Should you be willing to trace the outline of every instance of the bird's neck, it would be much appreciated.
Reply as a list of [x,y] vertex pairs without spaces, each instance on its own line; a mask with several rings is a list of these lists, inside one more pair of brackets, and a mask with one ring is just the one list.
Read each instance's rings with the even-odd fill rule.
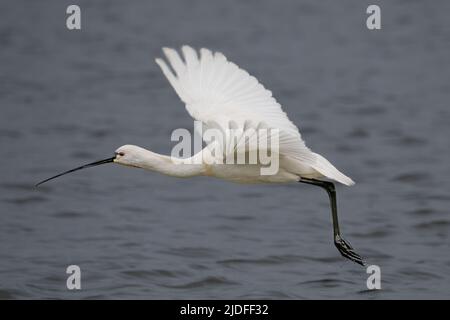
[[159,154],[148,150],[144,150],[146,151],[142,154],[143,161],[139,162],[139,167],[149,170],[159,172],[166,175],[178,177],[190,177],[205,174],[206,169],[203,163],[197,163],[192,161],[191,162],[192,158],[186,159],[175,158],[165,155]]

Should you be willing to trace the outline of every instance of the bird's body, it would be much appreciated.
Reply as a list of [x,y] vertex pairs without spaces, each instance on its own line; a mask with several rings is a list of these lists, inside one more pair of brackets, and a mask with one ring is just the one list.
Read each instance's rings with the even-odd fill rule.
[[[323,177],[331,179],[346,185],[355,184],[352,180],[337,169],[322,156],[311,151],[305,144],[298,129],[288,118],[277,101],[272,97],[272,93],[259,83],[257,79],[227,59],[222,53],[201,49],[199,54],[189,46],[182,46],[183,59],[175,49],[163,48],[168,64],[162,59],[155,60],[180,98],[185,103],[187,111],[196,120],[202,122],[205,128],[217,130],[223,134],[224,140],[208,141],[204,149],[191,157],[182,159],[159,154],[134,145],[126,145],[117,149],[114,157],[89,164],[44,180],[40,184],[63,174],[109,162],[159,172],[167,175],[184,178],[195,176],[209,176],[240,183],[279,183],[300,182],[316,185],[326,189],[330,197],[332,210],[334,237],[335,244],[343,256],[363,265],[361,257],[355,253],[349,244],[341,238],[337,218],[336,196],[334,186],[331,182],[316,180]],[[278,161],[276,170],[270,174],[262,174],[262,170],[268,166],[259,159],[252,163],[227,163],[227,159],[238,157],[243,143],[248,145],[246,151],[269,151]],[[277,130],[277,148],[267,145],[263,147],[256,142],[262,140],[261,132],[266,132],[266,139],[273,134],[267,130]],[[237,139],[229,133],[239,132]]]
[[[132,145],[125,145],[116,150],[117,157],[114,162],[128,166],[135,167],[158,172],[174,177],[185,178],[196,176],[208,176],[239,183],[279,183],[298,182],[301,177],[308,178],[316,178],[324,176],[311,167],[303,165],[296,160],[288,157],[280,155],[280,164],[277,173],[273,175],[261,175],[261,168],[265,166],[258,164],[237,164],[215,163],[213,157],[207,148],[190,158],[179,159],[164,155],[158,154],[140,147]],[[122,152],[125,156],[119,156]]]

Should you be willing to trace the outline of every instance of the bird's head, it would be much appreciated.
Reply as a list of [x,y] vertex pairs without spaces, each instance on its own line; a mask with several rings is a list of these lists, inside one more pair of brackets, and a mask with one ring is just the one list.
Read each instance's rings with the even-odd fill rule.
[[133,145],[125,145],[118,148],[115,152],[115,157],[112,162],[126,166],[137,167],[141,167],[144,156],[148,151],[140,147]]
[[137,146],[131,145],[125,145],[118,148],[115,152],[113,157],[108,158],[90,163],[84,165],[64,172],[44,180],[36,184],[36,187],[46,182],[66,174],[74,172],[80,170],[109,163],[115,163],[126,166],[135,167],[142,167],[143,161],[145,158],[145,154],[150,152],[142,148]]

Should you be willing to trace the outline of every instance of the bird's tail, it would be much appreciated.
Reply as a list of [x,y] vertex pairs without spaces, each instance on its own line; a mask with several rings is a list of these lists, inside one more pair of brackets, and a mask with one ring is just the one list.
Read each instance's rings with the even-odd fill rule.
[[353,180],[347,176],[342,173],[335,167],[326,159],[322,156],[316,153],[314,153],[316,159],[315,163],[311,165],[313,168],[326,177],[337,181],[345,185],[350,186],[355,184]]

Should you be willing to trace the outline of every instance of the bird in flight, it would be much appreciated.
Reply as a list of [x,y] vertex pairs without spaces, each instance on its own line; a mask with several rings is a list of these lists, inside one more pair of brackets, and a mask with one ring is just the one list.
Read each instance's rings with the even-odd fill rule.
[[[156,62],[180,98],[185,104],[190,115],[208,128],[216,129],[224,133],[224,141],[206,141],[207,145],[199,152],[188,158],[176,158],[156,153],[134,145],[124,145],[116,150],[113,157],[87,164],[65,172],[39,182],[36,186],[58,177],[75,171],[108,163],[112,163],[154,171],[175,177],[210,176],[242,183],[292,183],[297,182],[317,186],[326,190],[330,201],[334,240],[334,244],[343,256],[361,265],[365,265],[363,259],[341,235],[338,219],[335,184],[323,178],[336,181],[348,186],[353,185],[352,179],[346,176],[322,156],[310,150],[305,144],[298,129],[289,119],[271,93],[254,77],[229,60],[221,53],[202,48],[199,52],[188,46],[181,47],[182,56],[172,48],[162,48],[168,62],[157,57]],[[242,134],[252,131],[253,136],[263,129],[277,129],[277,148],[272,150],[278,158],[278,170],[272,174],[262,174],[263,163],[257,161],[251,164],[230,164],[222,159],[234,159],[239,150],[237,146],[241,141],[230,136],[228,129],[239,129]],[[264,147],[253,145],[255,149]],[[222,161],[213,161],[217,158]]]

